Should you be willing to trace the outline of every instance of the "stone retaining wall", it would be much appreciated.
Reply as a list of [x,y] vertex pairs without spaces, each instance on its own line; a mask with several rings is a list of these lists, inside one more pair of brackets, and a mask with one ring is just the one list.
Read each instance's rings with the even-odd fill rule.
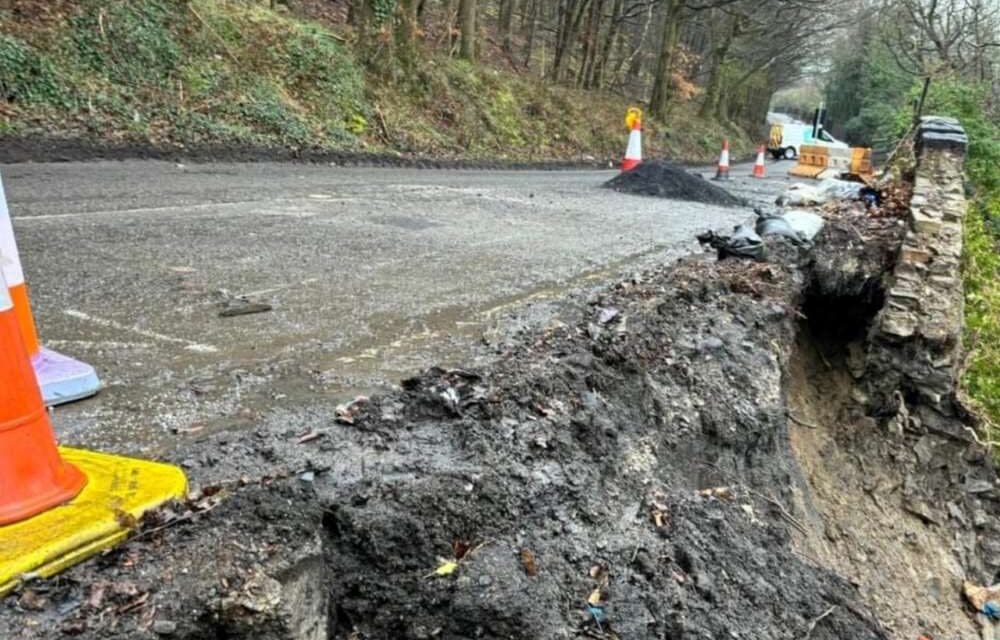
[[954,391],[961,368],[961,335],[963,323],[963,296],[961,274],[963,226],[967,205],[964,193],[963,166],[968,139],[957,121],[949,118],[924,117],[917,133],[917,168],[907,228],[897,262],[887,289],[885,304],[875,320],[869,339],[868,371],[869,389],[875,410],[891,411],[898,407],[897,389],[909,400],[922,402],[946,413],[951,413]]

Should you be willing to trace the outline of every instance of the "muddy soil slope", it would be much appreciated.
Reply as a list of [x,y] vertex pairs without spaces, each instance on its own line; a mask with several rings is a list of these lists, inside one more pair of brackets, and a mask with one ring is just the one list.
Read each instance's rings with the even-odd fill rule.
[[[851,528],[856,513],[832,507],[831,489],[814,498],[813,488],[835,476],[862,485],[865,460],[844,459],[845,469],[824,469],[821,456],[829,450],[799,437],[802,423],[838,438],[836,418],[855,417],[868,432],[852,443],[882,443],[885,433],[848,394],[828,398],[797,381],[795,368],[824,318],[839,314],[860,335],[880,302],[880,286],[899,246],[899,223],[863,218],[830,222],[811,251],[769,241],[769,263],[693,259],[634,276],[567,310],[564,320],[505,345],[495,364],[481,371],[432,369],[403,383],[401,391],[340,407],[336,421],[263,428],[248,436],[214,435],[177,454],[192,467],[192,476],[228,480],[224,489],[178,510],[175,522],[153,521],[136,540],[47,584],[32,584],[2,604],[0,631],[4,637],[57,637],[63,632],[92,639],[167,636],[185,638],[474,638],[867,639],[905,637],[916,627],[965,636],[971,624],[953,597],[955,575],[940,577],[941,602],[894,579],[886,599],[871,585],[894,550],[911,542],[904,532],[882,544],[878,527],[857,527],[854,537],[835,534]],[[917,533],[936,526],[937,541],[958,533],[961,524],[932,507],[926,516],[901,523]],[[956,491],[952,483],[914,479],[926,501]],[[956,478],[974,467],[993,473],[981,456],[949,459]],[[982,575],[981,551],[973,539],[958,569]],[[889,551],[867,554],[871,566],[849,565],[851,545]],[[987,513],[996,508],[962,498],[953,513]],[[935,569],[911,553],[904,559],[915,574]],[[888,508],[905,505],[904,493],[883,498]],[[897,465],[884,449],[877,449],[877,464]],[[795,453],[808,455],[804,474]],[[840,301],[827,308],[816,300]]]

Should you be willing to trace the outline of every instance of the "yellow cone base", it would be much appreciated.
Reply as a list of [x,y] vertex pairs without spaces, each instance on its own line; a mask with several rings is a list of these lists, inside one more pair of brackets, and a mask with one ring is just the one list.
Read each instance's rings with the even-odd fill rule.
[[59,448],[63,459],[79,468],[87,477],[88,483],[80,494],[71,501],[25,521],[0,527],[0,597],[9,593],[22,583],[32,579],[50,577],[124,540],[129,535],[128,520],[140,518],[145,512],[174,499],[183,499],[187,490],[186,479],[181,469],[170,465],[70,448]]

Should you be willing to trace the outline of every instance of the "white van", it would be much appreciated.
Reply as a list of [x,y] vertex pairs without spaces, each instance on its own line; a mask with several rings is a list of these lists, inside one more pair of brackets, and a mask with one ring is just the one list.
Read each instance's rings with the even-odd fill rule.
[[813,126],[809,124],[773,124],[770,131],[768,150],[775,159],[783,158],[794,159],[799,155],[799,149],[801,145],[823,145],[838,148],[850,148],[847,144],[836,139],[825,130],[820,128],[818,139],[813,137]]

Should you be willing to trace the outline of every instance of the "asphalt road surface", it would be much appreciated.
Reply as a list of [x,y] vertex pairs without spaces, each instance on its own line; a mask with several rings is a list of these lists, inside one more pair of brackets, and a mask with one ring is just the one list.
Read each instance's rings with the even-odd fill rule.
[[[178,438],[217,429],[251,429],[262,421],[287,421],[290,432],[303,431],[339,401],[395,384],[400,378],[437,362],[461,363],[481,340],[484,329],[508,311],[558,296],[566,290],[594,286],[658,260],[698,250],[694,235],[709,228],[726,228],[751,216],[750,208],[730,208],[619,194],[598,188],[614,172],[504,172],[356,169],[297,164],[177,164],[165,162],[131,161],[8,165],[1,168],[40,331],[46,345],[95,365],[107,387],[96,397],[56,409],[53,423],[64,442],[130,453],[164,454]],[[769,163],[769,180],[749,180],[750,165],[735,165],[729,189],[752,200],[769,201],[787,184],[785,163]],[[220,318],[225,301],[240,296],[273,305],[271,312]]]

